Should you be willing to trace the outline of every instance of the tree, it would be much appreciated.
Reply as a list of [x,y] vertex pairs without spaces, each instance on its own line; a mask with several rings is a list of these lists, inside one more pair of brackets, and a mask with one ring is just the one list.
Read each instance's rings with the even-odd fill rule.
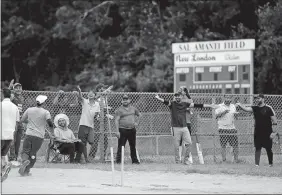
[[259,26],[258,39],[260,43],[259,47],[256,50],[256,57],[257,61],[261,63],[261,70],[258,75],[258,92],[269,94],[282,94],[282,41],[282,0],[278,0],[277,4],[274,6],[267,4],[264,6],[259,8],[257,12],[259,20]]

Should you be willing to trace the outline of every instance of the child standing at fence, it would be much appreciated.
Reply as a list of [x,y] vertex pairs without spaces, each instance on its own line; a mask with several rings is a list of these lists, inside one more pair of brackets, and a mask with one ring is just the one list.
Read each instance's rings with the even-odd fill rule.
[[30,170],[34,165],[36,161],[36,155],[39,150],[40,149],[44,139],[45,132],[45,128],[48,123],[49,128],[53,128],[53,121],[52,123],[50,112],[42,107],[45,102],[48,96],[40,95],[36,98],[37,105],[36,107],[32,107],[27,109],[24,113],[21,120],[23,123],[27,123],[27,126],[26,135],[24,139],[22,153],[22,164],[19,170],[19,174],[22,176],[29,176],[30,174]]

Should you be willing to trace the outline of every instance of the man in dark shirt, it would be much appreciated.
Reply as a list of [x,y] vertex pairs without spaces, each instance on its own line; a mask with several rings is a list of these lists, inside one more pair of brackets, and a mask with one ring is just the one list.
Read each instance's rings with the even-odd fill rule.
[[[24,132],[24,127],[22,123],[20,121],[15,132],[14,133],[14,141],[11,146],[10,150],[10,154],[9,159],[13,165],[18,166],[20,165],[17,161],[18,156],[21,142]],[[21,116],[23,112],[23,105],[25,101],[25,100],[22,94],[22,85],[19,83],[15,83],[14,85],[12,80],[11,83],[9,87],[12,91],[11,101],[18,107],[20,115]]]
[[[185,147],[184,165],[185,164],[190,165],[189,158],[189,153],[191,152],[191,148],[190,148],[192,144],[190,133],[187,127],[186,116],[187,107],[188,108],[213,108],[214,106],[215,105],[205,104],[198,104],[186,102],[182,102],[181,99],[181,93],[175,93],[174,95],[175,101],[168,101],[161,98],[157,95],[156,94],[156,99],[157,99],[162,102],[166,105],[171,109],[172,127],[172,134],[174,139],[175,157],[176,163],[180,163],[179,148],[179,147],[181,140]],[[185,92],[187,97],[190,99],[190,96],[187,89]]]
[[271,106],[265,104],[264,100],[264,96],[265,95],[261,94],[255,97],[256,102],[257,100],[258,106],[245,107],[239,103],[235,104],[238,106],[243,110],[247,112],[253,112],[254,116],[255,124],[254,136],[255,156],[255,166],[259,166],[261,151],[262,148],[265,148],[267,153],[268,158],[270,167],[274,166],[273,165],[272,140],[277,133],[272,129],[272,125],[277,125],[277,121],[274,110],[273,110]]

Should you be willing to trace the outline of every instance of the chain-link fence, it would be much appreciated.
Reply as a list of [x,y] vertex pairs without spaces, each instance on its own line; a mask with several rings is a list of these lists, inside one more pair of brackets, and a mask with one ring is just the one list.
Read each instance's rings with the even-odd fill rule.
[[[109,114],[114,115],[116,109],[121,106],[122,95],[128,94],[132,103],[141,113],[140,123],[137,129],[137,149],[141,162],[174,163],[174,155],[173,140],[171,134],[171,120],[169,108],[154,98],[156,94],[150,93],[112,93],[108,95]],[[237,130],[236,135],[227,137],[229,143],[225,141],[220,136],[217,126],[217,122],[215,118],[214,110],[207,108],[199,109],[194,107],[192,110],[193,115],[191,120],[193,145],[192,150],[193,162],[198,163],[197,153],[195,144],[196,142],[195,136],[197,136],[202,148],[205,163],[212,163],[222,161],[221,150],[221,144],[227,144],[227,162],[232,162],[233,144],[237,142],[239,150],[239,158],[242,163],[254,163],[253,124],[254,120],[252,114],[241,111],[236,119],[235,125]],[[29,107],[36,106],[35,97],[40,94],[49,96],[44,107],[51,112],[53,118],[58,114],[64,112],[70,119],[70,124],[69,128],[77,135],[80,117],[82,108],[77,99],[77,96],[71,92],[60,94],[56,92],[46,92],[24,91],[23,94],[25,101],[23,108],[25,110]],[[89,156],[95,160],[105,162],[109,157],[109,140],[111,137],[109,133],[109,124],[107,118],[105,117],[106,113],[105,105],[100,104],[102,107],[99,119],[95,120],[95,142],[93,146],[88,148]],[[271,105],[276,113],[278,120],[277,130],[282,134],[282,96],[268,95],[265,100],[267,104]],[[214,102],[217,104],[222,103],[222,94],[191,94],[194,103],[210,103]],[[239,95],[235,94],[233,99],[233,103],[238,101],[244,104],[249,104],[253,101],[251,95]],[[273,150],[274,154],[274,163],[282,163],[282,155],[279,147],[274,144]],[[46,133],[46,139],[39,153],[40,156],[46,156],[48,144],[48,136]],[[125,148],[125,161],[130,161],[129,148],[128,143]],[[163,93],[159,96],[169,100],[173,98],[173,94],[169,93]],[[112,136],[114,152],[117,152],[117,138]],[[110,125],[112,132],[116,132],[114,119],[110,119]],[[263,162],[267,162],[266,152],[263,149],[261,160]],[[87,93],[82,93],[85,97]]]

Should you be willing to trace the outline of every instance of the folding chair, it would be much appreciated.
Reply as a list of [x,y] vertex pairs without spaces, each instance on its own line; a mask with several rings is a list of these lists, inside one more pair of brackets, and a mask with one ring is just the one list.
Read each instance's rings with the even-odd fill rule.
[[63,163],[68,163],[70,159],[69,154],[61,153],[60,152],[58,149],[58,147],[61,143],[57,141],[54,140],[54,138],[50,138],[50,141],[47,148],[46,157],[46,163],[61,163],[63,159]]

